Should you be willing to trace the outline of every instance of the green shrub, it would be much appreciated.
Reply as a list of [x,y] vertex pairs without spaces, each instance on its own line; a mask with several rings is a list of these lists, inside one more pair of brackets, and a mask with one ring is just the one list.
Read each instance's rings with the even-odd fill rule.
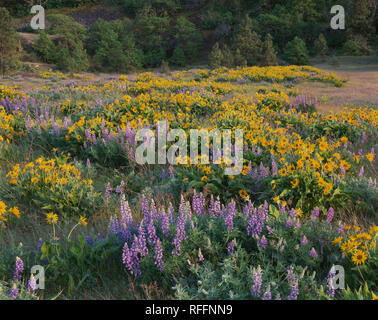
[[0,14],[1,18],[0,23],[0,72],[3,76],[6,74],[11,73],[19,69],[21,65],[19,60],[20,58],[20,54],[18,50],[18,37],[16,32],[13,26],[12,18],[6,8],[0,7]]
[[284,53],[284,57],[287,62],[291,64],[300,65],[308,65],[309,63],[309,56],[307,48],[305,43],[301,38],[297,37],[296,37],[286,45]]
[[213,47],[209,55],[208,59],[210,68],[217,68],[221,66],[222,66],[223,56],[223,54],[219,46],[219,45],[218,41]]
[[38,39],[35,43],[33,47],[36,52],[38,56],[43,62],[50,63],[55,63],[57,59],[56,54],[56,49],[55,45],[46,32],[42,30],[39,35]]

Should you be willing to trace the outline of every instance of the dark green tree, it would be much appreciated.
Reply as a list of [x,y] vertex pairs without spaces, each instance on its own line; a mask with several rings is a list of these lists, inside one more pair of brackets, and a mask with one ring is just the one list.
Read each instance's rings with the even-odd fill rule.
[[305,65],[309,64],[309,56],[307,48],[305,43],[301,38],[297,37],[296,37],[291,41],[289,42],[285,48],[284,53],[284,57],[287,62],[291,64],[300,65]]
[[182,50],[185,57],[185,60],[190,62],[195,60],[198,56],[199,51],[203,40],[201,32],[197,28],[197,27],[184,16],[179,16],[177,19],[176,24],[174,28],[174,39],[176,44],[176,48],[179,47],[181,48],[180,51]]
[[274,48],[272,36],[268,33],[265,38],[264,42],[262,46],[262,53],[261,58],[260,65],[265,66],[270,66],[277,65],[277,54]]
[[247,62],[246,60],[241,54],[239,49],[237,49],[235,50],[234,65],[237,67],[245,67],[247,66]]
[[248,65],[254,65],[258,64],[261,58],[261,49],[262,43],[260,37],[253,29],[252,21],[247,14],[239,26],[234,39],[234,50],[239,49],[241,54],[246,60]]
[[229,47],[225,44],[224,43],[222,50],[222,66],[227,66],[225,67],[232,68],[234,65],[234,56],[232,52]]
[[33,47],[36,52],[37,56],[44,62],[49,63],[56,63],[57,58],[56,55],[56,47],[54,43],[50,38],[47,33],[43,30],[39,33],[39,37],[37,41],[35,42]]
[[208,58],[210,68],[217,68],[222,66],[223,59],[223,55],[218,42],[213,46]]
[[315,54],[319,56],[324,57],[328,54],[328,47],[326,39],[323,34],[320,34],[318,38],[315,42],[314,44],[314,48]]
[[20,53],[18,49],[18,37],[16,32],[13,26],[12,18],[6,8],[0,7],[0,18],[1,16],[0,25],[0,72],[3,76],[6,74],[11,73],[19,69],[20,65]]
[[162,60],[166,59],[167,53],[169,28],[170,20],[167,14],[165,13],[158,15],[155,10],[149,7],[140,11],[137,15],[135,21],[135,39],[137,43],[143,51],[144,55],[144,66],[159,66]]

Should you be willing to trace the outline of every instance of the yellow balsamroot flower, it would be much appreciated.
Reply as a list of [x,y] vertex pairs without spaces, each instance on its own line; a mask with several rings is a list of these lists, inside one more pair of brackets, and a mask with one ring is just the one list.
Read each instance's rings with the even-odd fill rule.
[[201,179],[201,181],[207,181],[208,180],[207,176],[203,176]]
[[366,155],[366,157],[368,160],[368,161],[372,163],[374,159],[374,155],[371,153],[370,153]]
[[281,176],[286,176],[287,174],[287,172],[286,168],[282,168],[282,170],[281,168],[279,172]]
[[239,190],[239,194],[243,199],[248,200],[249,200],[249,196],[246,190],[242,189],[243,190]]
[[14,208],[10,208],[9,211],[9,212],[14,214],[17,218],[20,218],[20,212],[18,208],[19,207],[12,207]]
[[88,224],[86,220],[87,220],[87,218],[80,216],[80,223],[84,225],[82,226],[87,226],[87,224]]
[[324,140],[324,137],[319,143],[319,149],[324,152],[327,151],[328,147],[328,145],[327,141]]
[[343,144],[347,144],[348,140],[348,138],[344,136],[345,137],[340,138],[341,142],[343,142]]
[[364,264],[367,258],[367,255],[365,251],[360,250],[356,250],[352,257],[352,261],[357,265]]
[[58,221],[58,215],[52,212],[51,212],[46,215],[46,220],[48,224],[56,224]]
[[300,180],[296,179],[290,182],[293,188],[296,188],[298,186],[299,182],[299,181]]
[[337,244],[341,242],[343,238],[344,237],[340,236],[336,238],[332,241],[332,244]]
[[7,205],[2,201],[0,201],[0,215],[3,215],[6,211],[6,209]]

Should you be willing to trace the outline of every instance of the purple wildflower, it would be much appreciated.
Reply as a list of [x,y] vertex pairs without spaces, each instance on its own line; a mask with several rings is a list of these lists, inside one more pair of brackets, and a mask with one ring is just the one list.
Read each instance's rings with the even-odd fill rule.
[[312,213],[312,218],[318,218],[319,216],[319,208],[317,207],[315,207]]
[[253,280],[254,282],[251,288],[251,291],[252,295],[256,297],[260,295],[260,293],[262,282],[262,270],[260,266],[259,265],[257,269],[254,268],[253,271]]
[[236,244],[236,240],[234,239],[231,241],[230,241],[227,247],[227,250],[228,254],[233,254],[233,253],[235,249]]
[[308,240],[306,236],[305,234],[301,240],[301,245],[305,245],[308,244]]
[[16,284],[14,284],[9,293],[9,297],[10,297],[14,299],[18,299],[17,298],[19,295],[19,291]]
[[31,293],[35,291],[37,287],[36,279],[34,278],[33,273],[30,277],[29,282],[28,280],[27,290]]
[[309,254],[310,256],[316,259],[318,258],[318,255],[314,247],[313,246]]
[[270,287],[269,284],[264,294],[263,295],[263,300],[270,300],[272,299],[271,290],[270,292]]
[[327,223],[331,223],[334,216],[334,209],[331,207],[328,211],[327,216],[327,220],[326,218]]
[[264,234],[260,240],[259,245],[259,246],[263,248],[265,248],[267,246],[268,242]]
[[16,263],[14,272],[13,277],[14,280],[21,280],[23,271],[24,271],[24,264],[21,258],[17,257],[16,258]]
[[163,250],[161,244],[161,242],[159,238],[158,237],[155,243],[155,254],[154,252],[155,265],[161,270],[159,271],[164,271],[166,267],[165,266],[163,259]]

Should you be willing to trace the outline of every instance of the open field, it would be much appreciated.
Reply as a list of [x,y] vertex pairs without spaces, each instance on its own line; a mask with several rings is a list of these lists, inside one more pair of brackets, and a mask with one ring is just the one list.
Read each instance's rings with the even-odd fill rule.
[[[154,298],[169,299],[374,299],[377,292],[378,257],[376,252],[378,199],[376,181],[377,173],[378,65],[376,58],[340,58],[340,68],[322,62],[313,67],[298,66],[209,70],[202,68],[164,73],[154,71],[127,75],[92,73],[65,74],[50,71],[48,65],[36,65],[19,75],[2,79],[0,89],[0,244],[0,298],[8,298],[14,285],[20,289],[19,299],[150,299]],[[139,143],[135,137],[140,128],[156,129],[157,121],[167,121],[171,129],[181,129],[187,134],[192,128],[243,130],[241,174],[225,175],[227,156],[224,149],[221,164],[139,164],[134,160]],[[27,289],[31,265],[45,266],[46,290]],[[334,276],[330,270],[333,265],[343,265],[348,291],[333,290],[330,281]],[[210,159],[214,158],[216,139],[201,142],[210,148]],[[18,278],[12,280],[16,259],[18,263]],[[165,147],[169,149],[174,142],[168,142]]]

